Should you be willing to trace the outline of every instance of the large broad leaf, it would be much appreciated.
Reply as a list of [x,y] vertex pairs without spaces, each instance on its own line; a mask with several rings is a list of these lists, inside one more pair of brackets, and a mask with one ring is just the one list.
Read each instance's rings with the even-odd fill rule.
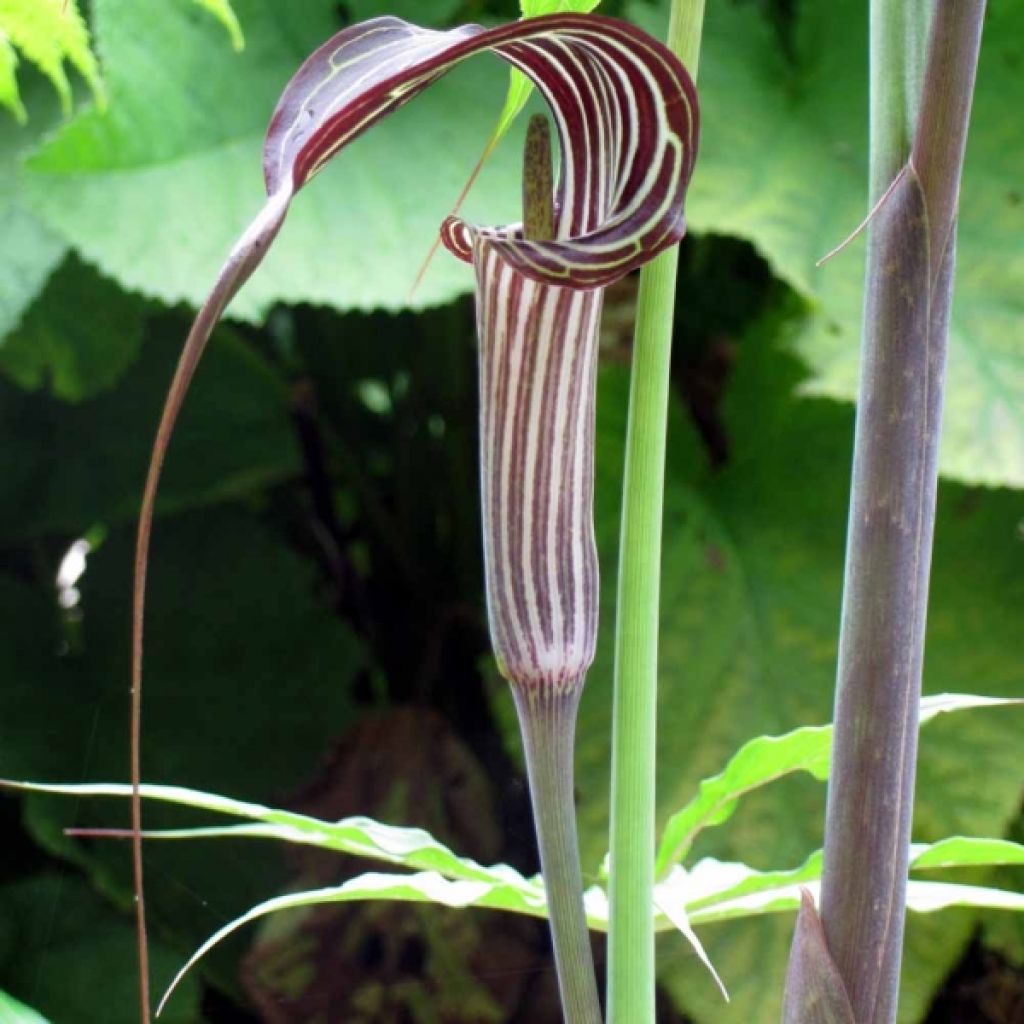
[[[281,800],[301,785],[351,722],[351,678],[364,665],[361,648],[329,608],[315,599],[313,574],[249,515],[221,507],[159,523],[152,567],[154,629],[148,652],[147,710],[143,758],[146,774],[182,784],[215,785],[246,798]],[[62,636],[50,586],[32,588],[0,574],[0,609],[6,628],[0,651],[0,773],[33,778],[125,778],[128,761],[128,654],[131,542],[128,531],[116,531],[90,558],[80,584],[82,624]],[[281,858],[267,846],[251,849],[245,857],[212,862],[203,843],[179,848],[158,847],[148,853],[147,896],[155,929],[179,937],[183,950],[192,948],[227,918],[242,911],[282,884]],[[124,826],[125,807],[84,808],[53,797],[32,795],[26,803],[29,827],[36,839],[54,851],[84,863],[98,885],[126,903],[131,889],[122,843],[84,844],[63,837],[62,828],[72,825]],[[158,807],[148,810],[145,824],[158,827],[180,821]]]
[[[183,325],[179,317],[148,318],[144,326],[147,341],[140,359],[125,374],[116,390],[72,406],[37,395],[23,394],[0,379],[0,471],[5,482],[0,499],[0,533],[9,540],[56,531],[80,534],[98,522],[110,525],[134,519],[138,512],[140,487],[149,455],[150,433],[178,351]],[[288,392],[269,364],[230,330],[223,329],[213,343],[203,372],[185,410],[161,499],[163,511],[195,506],[246,494],[299,472],[298,452],[288,414]],[[69,388],[94,390],[131,354],[131,333],[139,330],[139,303],[105,284],[120,319],[110,323],[92,311],[83,321],[90,328],[83,333],[75,323],[76,309],[41,306],[29,316],[37,324],[35,340],[52,340],[50,353],[25,351],[21,335],[13,346],[38,374],[40,360],[51,364]],[[55,277],[54,294],[68,298],[78,293],[94,276],[80,269]],[[70,334],[59,327],[64,320],[71,321]],[[70,346],[86,337],[89,345]]]
[[444,26],[464,5],[463,0],[348,0],[346,7],[354,23],[375,17],[388,15],[425,26]]
[[[808,392],[851,400],[856,394],[863,274],[863,242],[857,243],[817,271],[813,263],[845,238],[864,216],[867,204],[867,7],[856,0],[840,0],[831,4],[798,4],[789,48],[765,22],[754,4],[709,4],[701,65],[701,97],[704,119],[701,158],[688,197],[687,216],[693,230],[735,234],[751,240],[781,276],[810,301],[813,312],[797,339],[798,350],[814,373],[803,385]],[[1020,188],[1024,165],[1015,119],[1007,113],[1024,105],[1024,4],[992,2],[986,21],[960,205],[957,291],[952,318],[941,470],[944,474],[980,484],[1024,486],[1024,246],[1024,208]],[[630,9],[645,26],[657,32],[666,8],[636,4]]]
[[[286,6],[270,0],[248,0],[235,6],[246,31],[247,46],[239,56],[225,48],[219,27],[177,2],[148,6],[125,0],[95,0],[96,39],[104,55],[111,102],[106,115],[91,110],[80,116],[30,161],[30,197],[34,209],[89,260],[127,287],[170,302],[199,302],[236,237],[265,200],[259,171],[261,143],[279,91],[306,55],[337,29],[336,4],[323,0]],[[323,302],[343,308],[402,307],[442,221],[486,141],[499,108],[503,73],[499,61],[472,61],[355,144],[307,189],[264,267],[231,307],[234,316],[257,319],[276,300]],[[519,154],[511,141],[486,168],[467,208],[472,216],[490,224],[517,218]],[[472,273],[455,259],[436,259],[417,294],[417,303],[434,304],[472,288]]]
[[[714,775],[749,736],[815,725],[831,718],[852,434],[852,410],[830,401],[786,398],[800,380],[799,368],[771,345],[786,323],[773,319],[744,341],[724,409],[731,461],[717,473],[709,470],[694,431],[674,407],[666,497],[659,726],[658,804],[662,821],[690,800],[700,779]],[[1020,696],[1019,609],[1024,603],[1024,552],[1018,538],[1019,504],[1009,493],[971,491],[947,484],[940,489],[925,682],[927,692],[972,690],[1003,696]],[[1009,707],[944,717],[922,733],[915,839],[931,842],[951,834],[1000,836],[1019,805],[1021,710]],[[606,846],[611,646],[621,450],[626,384],[623,372],[609,368],[602,378],[598,415],[598,528],[604,568],[603,643],[582,700],[577,761],[584,864],[596,867]],[[662,979],[689,1013],[702,1021],[754,1024],[776,1020],[792,924],[767,920],[718,925],[701,936],[733,999],[726,1009],[701,969],[680,962],[678,947],[665,947]],[[746,862],[761,870],[798,862],[821,842],[825,790],[804,773],[746,796],[726,826],[701,833],[690,857]],[[915,1021],[968,936],[975,912],[952,911],[941,920],[911,921],[904,987],[904,1021]]]
[[33,116],[29,127],[21,127],[0,111],[0,348],[5,336],[16,326],[24,311],[36,297],[51,273],[63,257],[66,247],[57,234],[47,228],[25,204],[21,180],[21,160],[25,153],[38,142],[43,132],[53,124],[58,115],[56,100],[35,81],[24,93],[24,103]]
[[[10,931],[11,941],[0,953],[0,984],[46,1016],[28,1010],[0,992],[0,1023],[9,1024],[134,1024],[139,1019],[134,969],[135,935],[130,922],[91,891],[80,878],[54,872],[36,875],[25,881],[0,887],[0,917]],[[194,981],[188,980],[164,1019],[174,1024],[194,1024],[199,1018],[199,990]],[[163,984],[170,979],[179,957],[158,939],[153,946],[152,964],[155,983]]]
[[69,260],[55,275],[25,316],[23,323],[0,345],[0,370],[26,389],[38,389],[45,385],[58,397],[71,401],[80,401],[108,388],[119,379],[136,357],[143,338],[145,304],[136,296],[128,295],[110,281],[74,260]]

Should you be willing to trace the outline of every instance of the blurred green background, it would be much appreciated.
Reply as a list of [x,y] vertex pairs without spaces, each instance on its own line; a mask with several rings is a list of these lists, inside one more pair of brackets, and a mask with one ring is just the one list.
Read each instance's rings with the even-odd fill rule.
[[[465,66],[352,146],[300,196],[275,250],[217,330],[174,438],[161,497],[150,573],[145,708],[145,777],[340,817],[360,813],[425,827],[464,855],[537,869],[511,705],[487,652],[477,506],[475,353],[470,270],[441,253],[411,301],[409,287],[501,110],[507,72],[484,57]],[[275,98],[304,55],[345,23],[387,11],[433,25],[516,16],[515,0],[234,0],[246,46],[237,52],[212,0],[95,0],[81,5],[99,66],[92,68],[81,31],[51,32],[60,0],[0,5],[0,211],[0,776],[74,782],[126,778],[131,537],[153,430],[181,341],[222,257],[261,202],[260,144]],[[658,804],[664,818],[746,738],[830,719],[857,364],[862,242],[818,270],[813,264],[856,226],[866,206],[866,5],[855,0],[709,0],[700,81],[704,133],[681,260],[666,504]],[[1024,693],[1024,160],[1024,4],[990,0],[964,184],[925,683],[928,692]],[[225,946],[171,1005],[163,1020],[185,1022],[555,1022],[554,985],[542,926],[490,913],[364,905],[278,920]],[[0,987],[60,1024],[119,1024],[137,1019],[127,851],[120,844],[64,837],[67,825],[125,825],[126,807],[4,795],[0,800]],[[275,891],[345,878],[351,863],[259,845],[160,844],[146,854],[157,986],[218,925]],[[595,875],[606,845],[612,615],[622,442],[635,279],[608,292],[599,401],[597,513],[605,598],[601,649],[580,712],[577,785],[585,871]],[[961,910],[910,920],[901,1021],[1022,1021],[1024,929],[1016,918]],[[1024,722],[1019,711],[979,711],[934,724],[923,736],[914,838],[1020,834]],[[681,937],[659,938],[662,1020],[762,1024],[776,1020],[791,920],[711,925],[700,934],[734,998],[727,1007]],[[768,868],[796,866],[821,840],[824,787],[800,777],[750,797],[727,827],[703,835],[696,851]],[[465,211],[488,224],[518,217],[518,136],[514,130],[486,167]],[[662,32],[665,4],[607,0],[600,9]],[[38,66],[57,68],[63,55],[78,61],[67,109]],[[966,876],[1019,888],[1019,872]],[[184,822],[170,810],[149,809],[147,823]],[[70,580],[72,545],[85,570]]]

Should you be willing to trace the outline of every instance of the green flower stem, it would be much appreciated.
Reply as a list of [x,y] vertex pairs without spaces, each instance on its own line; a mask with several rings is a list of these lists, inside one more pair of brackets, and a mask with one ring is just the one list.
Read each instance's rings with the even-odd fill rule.
[[[671,350],[678,248],[673,246],[641,271],[628,416],[619,561],[613,710],[608,961],[608,1024],[651,1024],[655,1010],[653,893],[657,672],[663,496]],[[696,81],[705,0],[674,0],[668,42]]]
[[870,68],[869,94],[870,98],[869,129],[870,133],[869,208],[884,194],[910,154],[911,139],[916,119],[932,3],[928,0],[871,0],[869,56]]
[[583,889],[576,832],[573,778],[573,757],[576,714],[582,685],[560,690],[543,687],[534,689],[512,685],[523,741],[543,876],[548,900],[551,932],[565,1024],[601,1024],[601,1013],[588,927],[581,896]]

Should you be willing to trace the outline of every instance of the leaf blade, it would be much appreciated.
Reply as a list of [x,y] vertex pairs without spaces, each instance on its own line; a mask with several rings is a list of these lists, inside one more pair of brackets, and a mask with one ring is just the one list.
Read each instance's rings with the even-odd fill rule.
[[[761,736],[748,741],[730,758],[722,772],[700,782],[696,797],[668,820],[659,845],[656,861],[656,874],[660,876],[685,855],[697,833],[705,827],[721,824],[732,814],[740,797],[753,790],[794,772],[806,772],[820,781],[828,779],[832,725],[802,727],[780,736]],[[993,698],[970,694],[941,694],[922,698],[920,708],[920,720],[922,725],[942,714],[975,708],[1006,706],[1022,703],[1012,698]]]
[[25,120],[25,112],[20,100],[14,73],[16,62],[13,47],[17,49],[48,78],[59,98],[65,115],[70,113],[72,105],[72,90],[64,66],[66,62],[76,69],[87,84],[97,105],[102,108],[107,100],[97,61],[91,49],[88,29],[75,0],[6,0],[0,10],[0,102],[9,107],[19,121]]

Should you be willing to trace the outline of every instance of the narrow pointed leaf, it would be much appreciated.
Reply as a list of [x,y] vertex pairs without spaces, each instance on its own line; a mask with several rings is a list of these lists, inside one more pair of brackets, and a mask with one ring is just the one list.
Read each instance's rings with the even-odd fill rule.
[[[484,866],[456,854],[421,829],[390,826],[365,818],[349,818],[334,822],[182,787],[145,784],[141,789],[144,798],[249,820],[252,824],[162,830],[145,834],[147,839],[255,838],[297,843],[392,863],[418,871],[416,875],[369,874],[332,888],[278,898],[259,905],[204,946],[204,951],[245,922],[289,906],[364,899],[396,899],[497,908],[539,917],[548,916],[543,884],[539,878],[526,878],[506,865]],[[676,866],[654,891],[657,930],[680,930],[723,988],[692,927],[724,919],[796,910],[802,885],[816,893],[823,857],[819,849],[795,870],[759,872],[743,864],[703,859],[690,872]],[[1003,840],[953,837],[935,843],[912,846],[911,870],[1024,863],[1024,845]],[[910,909],[925,913],[955,905],[1024,910],[1024,895],[986,887],[910,880],[908,889]],[[123,784],[41,784],[0,781],[6,788],[83,797],[131,797],[131,786]],[[586,893],[587,920],[593,930],[608,930],[608,910],[605,892],[595,886]],[[949,708],[952,702],[946,697],[936,699],[936,706]],[[457,883],[470,883],[478,888],[460,888]]]
[[910,852],[910,870],[916,870],[938,868],[1024,864],[1024,845],[1008,840],[956,836],[931,844],[912,844]]
[[28,115],[19,93],[16,75],[18,57],[6,34],[0,29],[0,106],[6,107],[20,124],[24,124],[27,120]]
[[687,940],[702,963],[711,975],[726,1002],[729,1002],[729,994],[725,985],[692,927],[686,909],[671,899],[663,899],[656,888],[654,892],[654,906],[657,913],[663,914]]
[[[499,881],[534,892],[538,886],[506,866],[484,867],[468,858],[459,857],[423,829],[386,825],[365,817],[355,817],[329,822],[305,815],[183,787],[143,784],[139,792],[143,798],[263,823],[259,828],[242,828],[226,833],[299,842],[353,856],[368,857],[419,870],[433,870],[453,879]],[[126,784],[106,783],[67,785],[0,781],[0,785],[18,790],[88,797],[132,797],[132,787]],[[187,833],[201,834],[203,830],[186,830]]]
[[41,1015],[4,992],[0,990],[0,1024],[48,1024],[47,1020]]
[[920,913],[929,913],[960,906],[1024,912],[1024,893],[968,884],[935,882],[912,879],[907,883],[907,909]]
[[[263,902],[222,927],[197,949],[174,978],[159,1004],[162,1009],[176,987],[197,962],[219,943],[243,926],[281,910],[297,909],[328,904],[372,900],[431,903],[460,909],[471,907],[502,910],[545,919],[548,913],[543,887],[538,885],[531,891],[522,890],[501,880],[449,880],[437,872],[423,871],[408,875],[371,872],[360,875],[340,885],[279,896]],[[595,886],[583,894],[588,924],[594,930],[606,932],[608,928],[608,907],[606,894]],[[691,929],[684,932],[696,942],[695,949],[715,975]],[[662,929],[677,927],[667,916],[659,915]]]
[[278,911],[330,904],[371,900],[389,900],[403,902],[427,902],[455,908],[475,907],[511,910],[536,916],[543,916],[543,894],[536,905],[525,899],[520,893],[481,881],[451,881],[434,872],[421,872],[413,875],[397,875],[378,873],[365,873],[338,886],[280,896],[263,902],[218,930],[192,955],[175,977],[161,999],[157,1012],[161,1012],[176,988],[193,966],[216,945],[243,926]]
[[[510,72],[509,86],[504,106],[498,120],[497,124],[485,150],[484,161],[507,132],[528,101],[533,90],[532,82],[520,71],[514,68]],[[577,13],[588,13],[598,6],[601,0],[521,0],[521,9],[524,18],[531,18],[547,14],[572,12]]]
[[[907,883],[907,909],[919,913],[929,913],[955,907],[971,907],[1024,912],[1024,894],[996,888],[956,883],[944,883],[910,879]],[[788,887],[755,892],[743,897],[712,904],[689,915],[693,924],[700,925],[718,921],[792,911],[799,908],[799,884]],[[817,899],[821,883],[811,882],[806,885]],[[668,924],[660,923],[660,930],[666,930]]]
[[[788,774],[803,771],[822,781],[829,777],[832,725],[799,728],[780,736],[761,736],[748,741],[731,758],[722,772],[700,782],[697,797],[668,820],[659,846],[655,871],[660,877],[674,864],[683,858],[700,830],[726,821],[733,814],[740,796]],[[987,697],[970,694],[940,694],[923,698],[920,705],[920,724],[925,724],[941,714],[970,709],[1020,704],[1021,700]]]
[[[669,900],[685,906],[691,922],[701,924],[713,921],[797,909],[802,886],[817,894],[822,871],[822,850],[817,850],[797,869],[760,872],[742,863],[723,862],[710,858],[703,859],[689,871],[677,866],[658,887],[662,903]],[[955,837],[932,845],[914,844],[910,871],[940,867],[989,866],[1020,862],[1024,847],[1004,841]],[[928,912],[951,906],[978,906],[1024,910],[1024,895],[982,886],[925,881],[911,878],[908,883],[908,907],[918,912]],[[958,850],[955,861],[950,851]]]
[[[150,839],[259,838],[311,845],[348,855],[372,858],[417,870],[430,870],[454,880],[489,881],[512,885],[527,893],[542,891],[537,879],[527,879],[506,865],[483,866],[468,858],[458,856],[423,829],[387,825],[362,816],[333,822],[184,787],[142,784],[142,798],[245,819],[256,824],[161,830],[145,834]],[[817,850],[795,869],[761,872],[742,864],[704,858],[689,871],[677,866],[657,885],[656,898],[659,907],[680,906],[700,921],[716,919],[714,907],[757,894],[795,892],[798,885],[816,882],[821,874],[821,850]],[[911,845],[910,871],[950,868],[1024,864],[1024,844],[1000,839],[954,836],[929,844]],[[0,780],[2,788],[80,797],[131,797],[131,785],[114,783],[46,784]]]

